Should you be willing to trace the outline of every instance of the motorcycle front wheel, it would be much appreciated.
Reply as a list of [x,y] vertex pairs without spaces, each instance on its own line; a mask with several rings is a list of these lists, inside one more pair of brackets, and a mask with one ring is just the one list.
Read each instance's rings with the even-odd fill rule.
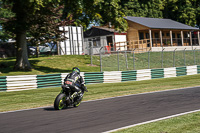
[[81,99],[77,101],[77,99],[75,103],[74,101],[74,107],[78,107],[80,104],[83,98],[83,96]]
[[64,93],[60,93],[56,98],[54,102],[54,109],[59,110],[63,109],[66,105],[66,97],[67,97]]

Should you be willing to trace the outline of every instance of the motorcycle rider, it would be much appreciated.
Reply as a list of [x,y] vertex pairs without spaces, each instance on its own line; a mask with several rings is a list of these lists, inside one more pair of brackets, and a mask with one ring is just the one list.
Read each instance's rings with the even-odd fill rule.
[[79,96],[81,98],[83,96],[83,92],[85,91],[88,92],[87,90],[87,86],[86,88],[84,80],[82,77],[81,75],[80,77],[80,69],[78,67],[74,67],[72,70],[72,73],[70,73],[66,76],[64,80],[64,84],[67,84],[73,86],[72,89],[74,92],[71,96],[70,98],[72,101],[75,97]]

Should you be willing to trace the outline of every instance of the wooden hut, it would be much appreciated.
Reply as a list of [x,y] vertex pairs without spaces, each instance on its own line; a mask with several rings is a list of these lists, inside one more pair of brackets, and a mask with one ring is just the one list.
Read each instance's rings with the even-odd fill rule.
[[186,49],[191,49],[195,48],[200,49],[200,40],[199,29],[194,27],[192,27],[169,19],[149,18],[141,17],[134,17],[128,16],[123,18],[126,19],[128,23],[128,27],[129,27],[127,32],[128,50],[139,49],[144,50],[161,51],[164,46],[166,50],[171,50],[176,48],[183,49],[188,48]]

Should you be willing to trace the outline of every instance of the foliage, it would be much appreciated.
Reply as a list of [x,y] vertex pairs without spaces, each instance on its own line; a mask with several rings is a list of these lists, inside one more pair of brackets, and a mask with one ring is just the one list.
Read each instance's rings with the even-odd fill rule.
[[28,32],[28,35],[31,37],[27,40],[33,45],[37,45],[42,44],[49,42],[54,42],[55,45],[57,42],[58,41],[62,41],[66,39],[64,32],[64,27],[62,31],[60,28],[70,24],[73,22],[69,18],[61,19],[64,6],[62,3],[58,4],[54,4],[50,3],[46,6],[39,9],[41,10],[36,11],[34,14],[35,17],[34,17],[29,20],[33,23],[32,24]]
[[165,18],[169,18],[186,24],[189,25],[193,26],[198,25],[199,21],[198,23],[197,20],[199,12],[197,11],[199,7],[199,3],[198,0],[163,0],[163,1],[165,5],[163,12],[163,17]]
[[125,20],[122,18],[125,16],[121,9],[120,2],[120,0],[89,0],[91,1],[85,0],[76,0],[74,1],[65,1],[65,5],[64,16],[66,16],[70,14],[72,14],[76,24],[78,25],[82,25],[86,30],[91,23],[95,25],[108,25],[109,22],[111,22],[113,26],[117,30],[121,31],[125,31],[127,28],[127,24]]
[[143,0],[121,0],[121,3],[122,9],[126,16],[146,17],[159,18],[167,18],[193,26],[199,26],[200,24],[200,1],[198,0],[147,0],[149,1]]
[[[60,25],[57,23],[64,24],[57,20],[59,16],[55,16],[55,12],[53,12],[53,8],[60,13],[60,5],[58,4],[62,3],[58,0],[39,0],[35,1],[31,0],[3,0],[3,4],[5,5],[9,3],[10,7],[7,9],[10,9],[14,15],[14,16],[8,19],[3,23],[5,30],[11,32],[16,35],[17,56],[16,61],[14,68],[16,70],[31,70],[31,66],[28,60],[27,51],[27,45],[26,41],[27,31],[31,31],[30,34],[36,38],[33,38],[37,41],[39,37],[36,34],[42,30],[45,35],[43,33],[43,38],[47,38],[48,37],[52,39],[55,34],[56,34],[58,30],[55,30],[56,26]],[[61,38],[61,34],[57,34],[56,39]],[[53,28],[51,27],[49,25],[53,25]],[[35,30],[31,30],[31,27],[33,29]],[[54,22],[56,23],[51,23]]]
[[10,6],[9,5],[7,2],[4,6],[2,0],[0,0],[0,26],[2,29],[0,31],[0,41],[5,41],[11,38],[14,38],[14,34],[13,34],[9,32],[4,30],[4,28],[2,24],[3,22],[8,20],[10,18],[14,16],[14,14],[12,13],[10,8],[6,8]]
[[121,0],[121,3],[123,12],[125,12],[126,16],[144,17],[160,18],[162,17],[162,13],[161,9],[162,10],[164,5],[163,4],[161,0],[151,0],[147,1],[143,0],[128,0],[130,1],[125,0]]
[[[36,44],[40,42],[41,43],[49,42],[53,40],[56,41],[63,38],[62,33],[58,29],[59,26],[65,25],[71,23],[73,17],[75,25],[82,25],[85,29],[92,23],[99,25],[108,25],[110,21],[116,30],[123,31],[127,30],[127,24],[123,17],[126,16],[153,17],[160,18],[168,18],[193,26],[200,26],[200,1],[198,0],[133,0],[70,0],[66,1],[54,0],[0,0],[0,3],[4,5],[0,10],[0,15],[1,17],[0,22],[3,26],[6,31],[0,32],[1,38],[5,35],[16,35],[17,47],[17,54],[16,69],[32,69],[28,61],[26,47],[26,36],[29,31],[31,41]],[[66,19],[68,17],[67,21],[61,21]],[[64,3],[64,9],[62,8]]]
[[108,25],[109,21],[110,23],[111,21],[115,28],[119,30],[119,28],[123,31],[127,29],[127,24],[122,17],[127,16],[145,17],[160,18],[167,18],[180,22],[193,26],[199,26],[200,24],[200,1],[198,0],[147,0],[149,1],[143,0],[92,0],[88,2],[87,0],[76,0],[74,1],[65,1],[65,5],[64,16],[66,16],[70,14],[72,14],[76,24],[78,25],[82,25],[86,30],[89,25]]

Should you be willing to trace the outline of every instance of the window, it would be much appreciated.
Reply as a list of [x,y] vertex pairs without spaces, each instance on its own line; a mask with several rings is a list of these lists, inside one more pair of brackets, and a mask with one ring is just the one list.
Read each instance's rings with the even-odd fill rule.
[[100,37],[95,38],[90,39],[88,40],[93,42],[93,47],[100,47]]
[[189,34],[188,33],[184,33],[184,38],[188,38],[189,36]]
[[175,33],[172,33],[172,38],[176,38],[175,35]]
[[159,38],[159,33],[156,32],[154,35],[155,35],[155,38]]
[[169,37],[171,35],[169,33],[165,33],[167,34],[165,35]]
[[177,38],[181,38],[181,34],[177,34]]
[[143,32],[139,32],[139,38],[140,40],[144,39],[144,33]]
[[150,38],[149,37],[149,33],[146,33],[146,39]]

